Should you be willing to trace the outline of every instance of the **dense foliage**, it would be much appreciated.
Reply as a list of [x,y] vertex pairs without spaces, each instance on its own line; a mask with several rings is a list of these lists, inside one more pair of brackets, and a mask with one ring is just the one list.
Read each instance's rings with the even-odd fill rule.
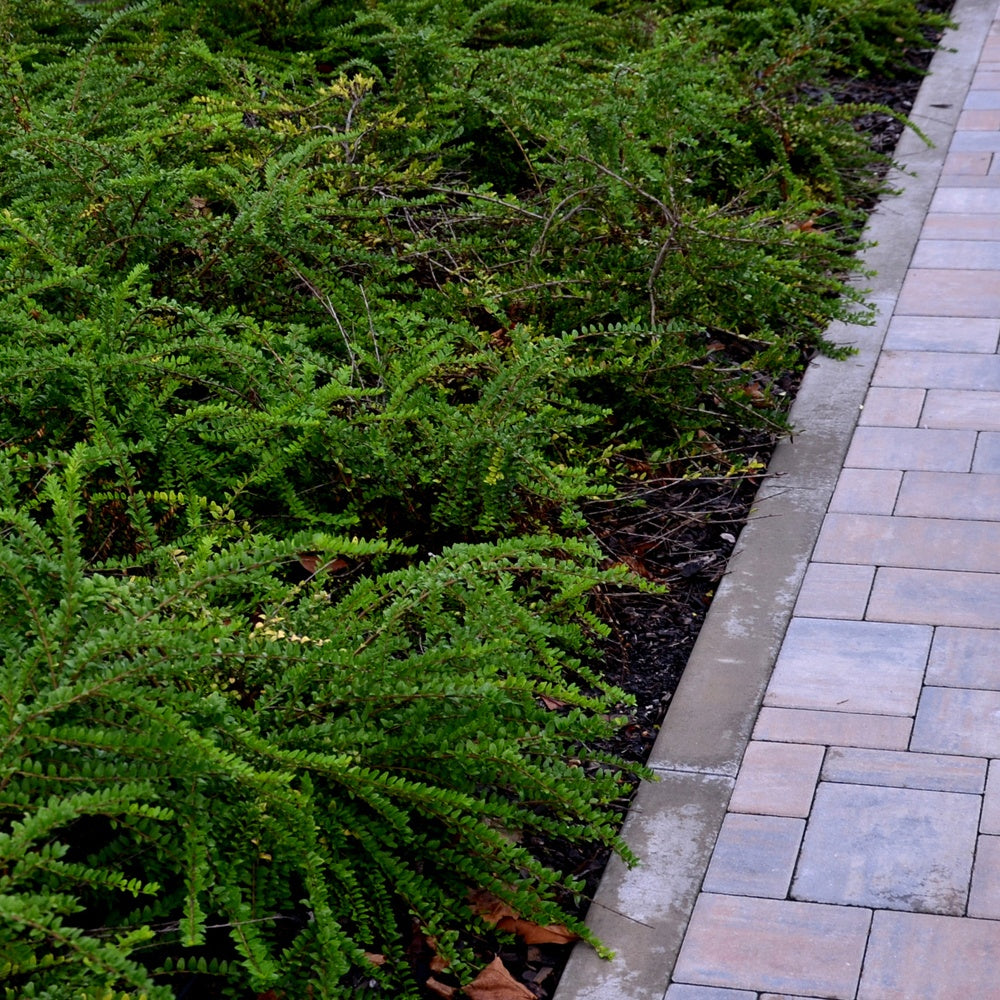
[[437,974],[459,985],[475,976],[469,941],[485,927],[469,906],[469,891],[487,890],[524,918],[587,935],[563,904],[580,887],[521,846],[527,832],[623,847],[615,832],[631,769],[592,750],[624,705],[592,668],[602,625],[587,609],[593,588],[638,584],[601,567],[581,512],[582,499],[608,493],[624,459],[656,464],[691,455],[726,466],[724,444],[743,428],[782,424],[772,380],[802,363],[832,318],[865,316],[860,295],[844,286],[863,209],[880,192],[879,163],[851,123],[869,108],[839,103],[826,91],[834,74],[898,71],[932,20],[908,0],[785,0],[772,4],[548,0],[212,0],[0,0],[0,657],[0,979],[9,997],[215,996],[416,997],[427,974],[413,959],[415,939],[435,954]]

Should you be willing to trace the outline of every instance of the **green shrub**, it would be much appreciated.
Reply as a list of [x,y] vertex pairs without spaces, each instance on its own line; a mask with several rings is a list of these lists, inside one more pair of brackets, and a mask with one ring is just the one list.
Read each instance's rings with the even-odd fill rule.
[[[282,566],[303,556],[358,567],[394,546],[312,533],[280,542],[258,539],[153,552],[158,573],[131,573],[119,563],[89,565],[82,548],[85,482],[101,456],[79,447],[46,475],[35,517],[6,505],[0,512],[0,564],[3,737],[0,741],[0,906],[0,980],[12,996],[67,996],[66,991],[140,988],[155,996],[212,960],[220,994],[241,996],[278,988],[296,996],[347,996],[359,973],[402,993],[415,988],[402,958],[410,919],[461,972],[465,968],[456,935],[475,923],[466,898],[470,888],[487,888],[529,918],[583,929],[558,901],[575,883],[532,859],[512,835],[531,832],[600,840],[623,851],[611,806],[627,792],[622,767],[583,750],[580,743],[608,734],[617,691],[595,694],[596,682],[579,659],[596,624],[585,614],[585,595],[601,578],[591,549],[542,537],[503,544],[453,547],[433,559],[371,580],[322,572],[289,589]],[[18,475],[8,459],[2,469],[8,503]],[[568,707],[547,711],[542,695]],[[364,952],[391,959],[374,967]]]
[[852,125],[858,109],[813,97],[842,69],[892,68],[929,20],[904,0],[726,10],[713,6],[521,0],[356,3],[0,0],[0,498],[0,706],[0,979],[10,997],[101,997],[127,989],[165,998],[217,978],[219,995],[413,996],[419,988],[406,943],[432,940],[462,982],[479,925],[466,894],[487,888],[528,918],[582,929],[566,908],[578,885],[537,861],[517,840],[531,833],[624,849],[614,830],[634,771],[589,749],[625,705],[593,672],[601,626],[587,610],[594,587],[621,583],[587,543],[581,500],[610,492],[617,460],[667,463],[785,419],[768,387],[818,347],[831,318],[865,318],[862,296],[845,286],[865,205],[880,191],[879,160]]

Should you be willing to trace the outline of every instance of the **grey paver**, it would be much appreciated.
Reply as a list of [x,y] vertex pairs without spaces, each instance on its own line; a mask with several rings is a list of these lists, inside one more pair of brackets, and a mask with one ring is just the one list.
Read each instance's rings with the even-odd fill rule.
[[978,435],[973,462],[972,471],[978,473],[1000,473],[1000,433],[985,431]]
[[[927,268],[908,272],[899,296],[897,310],[898,314],[982,317],[993,317],[1000,314],[1000,288],[984,280],[981,271],[969,269]],[[1000,189],[958,188],[949,191],[961,195],[985,194],[992,196],[981,201],[989,207],[982,210],[996,212],[1000,207]],[[975,211],[976,198],[956,199],[962,211]],[[946,193],[941,188],[937,194]]]
[[984,791],[988,760],[973,757],[881,750],[847,747],[833,747],[827,753],[821,774],[825,781],[979,794]]
[[997,956],[1000,952],[1000,922],[938,915],[885,911],[875,913],[858,1000],[982,1000],[997,996]]
[[875,567],[844,564],[813,562],[807,568],[795,607],[795,615],[801,617],[833,618],[863,620],[869,594],[874,578]]
[[[961,352],[924,350],[920,351],[884,351],[880,357],[873,379],[873,385],[904,387],[987,391],[1000,390],[1000,356]],[[987,323],[996,324],[996,320],[991,318]]]
[[911,740],[911,749],[938,753],[959,754],[989,758],[1000,757],[1000,691],[990,691],[953,688],[926,687],[921,695]]
[[980,821],[980,832],[984,834],[1000,835],[1000,761],[992,760],[989,765],[987,781]]
[[968,916],[996,919],[1000,917],[1000,836],[981,836],[978,841],[968,905]]
[[972,867],[980,810],[980,796],[951,792],[822,782],[818,788],[792,887],[792,898],[840,905],[954,914],[964,913]]
[[888,715],[911,715],[915,709],[927,660],[932,634],[930,628],[880,623],[796,618],[791,622],[765,698],[767,706]]
[[[925,351],[992,354],[996,351],[1000,337],[1000,320],[991,318],[971,319],[948,317],[896,316],[889,323],[885,343],[886,350],[909,351]],[[956,231],[956,219],[967,220],[962,231],[970,237],[974,232],[993,239],[1000,230],[1000,217],[938,215],[928,218],[924,228],[944,235]]]
[[825,519],[813,557],[820,561],[884,566],[952,570],[987,573],[997,569],[1000,550],[1000,522],[949,518],[934,518],[832,513]]
[[752,992],[711,987],[695,986],[675,983],[668,989],[664,1000],[757,1000],[757,994]]
[[976,432],[961,430],[907,428],[867,427],[861,426],[855,432],[845,462],[848,468],[894,469],[900,470],[917,469],[964,472],[971,468],[976,441]]
[[805,826],[805,820],[780,816],[729,813],[724,820],[703,885],[703,891],[770,898],[783,898],[787,895]]
[[873,621],[956,626],[987,629],[1000,627],[1000,575],[980,573],[884,567],[877,569],[866,616]]
[[975,688],[1000,690],[1000,630],[941,627],[935,631],[925,682],[934,686]]
[[870,911],[860,908],[702,893],[697,903],[673,974],[676,982],[793,994],[849,999],[855,995],[871,917]]

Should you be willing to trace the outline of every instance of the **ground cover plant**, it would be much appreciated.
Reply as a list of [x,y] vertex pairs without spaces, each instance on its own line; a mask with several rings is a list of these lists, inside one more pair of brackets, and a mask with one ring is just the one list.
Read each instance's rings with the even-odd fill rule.
[[364,4],[274,0],[102,2],[0,0],[0,591],[0,981],[9,997],[406,997],[486,994],[482,956],[498,933],[519,929],[538,939],[589,937],[573,905],[584,883],[530,849],[540,838],[626,851],[616,830],[639,766],[599,750],[628,711],[628,697],[600,672],[601,596],[649,586],[635,560],[607,559],[592,511],[617,499],[620,482],[672,469],[719,478],[745,472],[733,441],[782,429],[784,387],[836,317],[865,318],[864,298],[846,284],[862,214],[879,192],[883,166],[854,122],[887,109],[834,99],[838,76],[901,71],[942,20],[903,0],[757,4],[376,0]]

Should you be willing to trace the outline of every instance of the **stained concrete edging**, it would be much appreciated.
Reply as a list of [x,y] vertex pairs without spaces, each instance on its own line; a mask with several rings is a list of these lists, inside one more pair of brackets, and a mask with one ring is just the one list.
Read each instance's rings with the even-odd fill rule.
[[555,1000],[663,1000],[688,922],[724,817],[737,772],[749,739],[817,537],[839,475],[905,275],[936,187],[964,100],[996,10],[996,0],[957,0],[952,15],[959,27],[945,35],[909,117],[933,144],[930,148],[909,129],[902,135],[894,157],[904,170],[894,170],[888,181],[900,194],[882,201],[867,223],[861,260],[869,278],[856,280],[877,312],[871,327],[833,323],[826,333],[827,340],[857,349],[846,362],[817,357],[807,371],[789,417],[796,433],[778,445],[667,713],[648,762],[660,780],[641,784],[625,822],[622,836],[642,862],[631,871],[616,857],[607,867],[587,918],[588,927],[616,954],[612,961],[601,960],[589,946],[576,945],[556,991]]

